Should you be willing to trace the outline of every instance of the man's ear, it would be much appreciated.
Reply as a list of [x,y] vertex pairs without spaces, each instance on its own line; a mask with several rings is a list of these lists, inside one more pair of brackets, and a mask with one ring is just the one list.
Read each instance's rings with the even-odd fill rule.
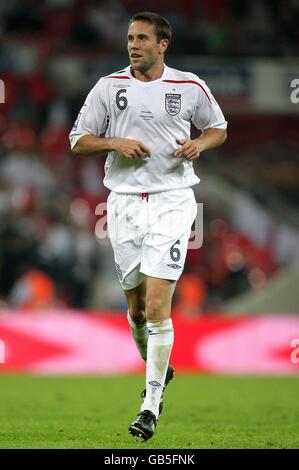
[[160,48],[159,52],[162,53],[164,53],[167,49],[169,45],[169,43],[168,39],[162,39],[160,42]]

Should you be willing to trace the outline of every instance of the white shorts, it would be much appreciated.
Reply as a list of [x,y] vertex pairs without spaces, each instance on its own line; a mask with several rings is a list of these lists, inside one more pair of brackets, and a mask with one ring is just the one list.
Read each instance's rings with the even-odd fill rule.
[[124,290],[128,290],[137,286],[148,276],[171,280],[178,280],[183,270],[185,261],[192,223],[195,219],[197,211],[197,206],[192,188],[183,188],[185,189],[174,190],[151,194],[146,193],[132,194],[122,194],[111,192],[107,201],[108,230],[114,254],[116,268],[120,282]]

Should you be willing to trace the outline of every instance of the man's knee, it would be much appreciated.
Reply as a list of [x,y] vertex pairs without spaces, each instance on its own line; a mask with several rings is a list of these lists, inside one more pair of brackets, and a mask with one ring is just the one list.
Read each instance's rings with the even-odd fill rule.
[[137,295],[135,296],[131,296],[128,300],[128,307],[129,313],[132,319],[136,325],[140,325],[144,323],[145,323],[146,319],[145,306],[145,299]]
[[135,310],[136,309],[132,309],[132,311],[129,307],[129,314],[135,324],[139,326],[140,325],[144,324],[146,321],[146,315],[144,307],[143,309],[139,308]]
[[128,311],[129,309],[130,316],[136,325],[140,325],[145,323],[146,319],[145,308],[145,290],[143,286],[138,286],[138,287],[129,291],[125,291],[125,293],[128,305]]
[[157,296],[150,296],[147,298],[146,305],[146,315],[147,321],[152,322],[159,321],[164,319],[170,315],[167,314],[169,313],[165,311],[165,300]]

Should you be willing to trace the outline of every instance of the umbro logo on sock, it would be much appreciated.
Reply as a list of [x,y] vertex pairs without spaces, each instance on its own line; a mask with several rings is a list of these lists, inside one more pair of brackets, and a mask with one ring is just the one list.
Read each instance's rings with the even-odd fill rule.
[[149,384],[154,387],[161,387],[161,384],[159,382],[155,381],[150,381]]

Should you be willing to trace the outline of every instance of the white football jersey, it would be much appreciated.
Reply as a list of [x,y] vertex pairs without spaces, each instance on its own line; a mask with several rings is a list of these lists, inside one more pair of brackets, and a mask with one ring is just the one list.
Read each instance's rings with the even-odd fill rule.
[[158,192],[189,187],[200,182],[193,169],[193,163],[183,158],[177,158],[174,153],[180,146],[176,143],[176,139],[190,139],[191,122],[202,131],[209,128],[225,129],[227,125],[221,109],[205,83],[192,73],[179,71],[165,66],[163,74],[159,79],[146,83],[133,77],[129,66],[123,70],[100,79],[89,93],[70,134],[71,148],[75,146],[81,136],[91,134],[97,136],[105,133],[105,137],[119,137],[138,140],[151,150],[151,158],[127,159],[115,151],[109,152],[105,165],[104,185],[111,190],[120,193]]

